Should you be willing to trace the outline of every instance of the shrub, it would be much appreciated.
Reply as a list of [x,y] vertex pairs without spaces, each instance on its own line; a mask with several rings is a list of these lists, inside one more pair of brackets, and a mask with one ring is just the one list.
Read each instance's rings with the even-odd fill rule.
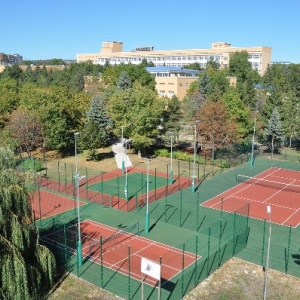
[[26,171],[35,171],[33,172],[40,171],[42,168],[42,164],[43,164],[41,160],[39,160],[32,158],[27,158],[22,162],[23,170]]

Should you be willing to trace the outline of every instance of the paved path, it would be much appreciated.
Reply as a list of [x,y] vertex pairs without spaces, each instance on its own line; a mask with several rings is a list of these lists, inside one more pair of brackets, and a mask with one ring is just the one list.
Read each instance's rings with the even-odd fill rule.
[[122,145],[122,143],[117,143],[112,145],[112,151],[113,151],[115,155],[115,159],[117,164],[117,167],[120,169],[122,169],[122,161],[126,162],[125,163],[125,167],[132,167],[132,164],[129,157],[127,153],[125,155],[125,149]]

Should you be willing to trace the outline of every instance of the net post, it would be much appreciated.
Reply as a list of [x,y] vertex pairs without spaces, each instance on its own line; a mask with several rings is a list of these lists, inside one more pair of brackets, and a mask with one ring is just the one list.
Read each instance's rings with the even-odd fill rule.
[[101,285],[102,289],[104,287],[103,272],[103,239],[101,234],[100,237],[100,241],[99,239],[100,247],[100,277]]
[[262,251],[261,262],[261,266],[263,266],[264,262],[264,254],[265,244],[265,240],[266,224],[266,219],[264,219],[263,228],[263,234],[262,247]]
[[130,252],[131,248],[130,250],[130,245],[128,245],[128,299],[130,299],[131,289],[130,291],[131,281],[131,275],[130,266],[131,268],[130,264],[131,250]]

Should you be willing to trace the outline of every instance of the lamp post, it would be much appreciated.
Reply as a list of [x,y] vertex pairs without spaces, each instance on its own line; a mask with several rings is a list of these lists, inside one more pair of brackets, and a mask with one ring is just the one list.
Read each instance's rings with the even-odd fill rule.
[[[124,174],[125,168],[124,154],[124,150],[123,152],[122,159],[122,174]],[[122,148],[124,147],[123,144],[124,146],[123,139],[124,139],[123,132],[123,125],[122,128],[122,133],[121,138]]]
[[145,224],[145,233],[149,233],[149,169],[150,159],[148,158],[146,158],[147,162],[147,178],[146,195],[146,207]]
[[80,180],[78,172],[78,168],[77,149],[77,138],[79,134],[79,132],[76,132],[75,134],[74,132],[75,150],[75,180],[77,195],[77,213],[78,225],[77,223],[78,231],[77,250],[77,256],[78,266],[81,266],[82,264],[82,244],[81,239],[80,220],[80,204],[79,197],[80,199],[79,184],[79,180]]
[[255,139],[256,123],[256,118],[255,116],[254,123],[253,133],[252,142],[252,148],[251,155],[250,166],[252,167],[254,164],[254,143]]
[[268,242],[267,255],[265,271],[264,289],[264,295],[263,299],[266,300],[267,298],[268,280],[268,276],[269,260],[270,252],[271,234],[271,206],[267,206],[267,213],[269,216],[269,233]]
[[168,132],[170,133],[171,145],[171,152],[170,154],[171,158],[170,173],[169,180],[169,184],[173,184],[173,139],[174,137],[173,132]]
[[128,176],[127,172],[128,174],[127,169],[127,142],[125,145],[125,173],[126,171],[125,176],[125,188],[124,190],[126,201],[128,201]]
[[195,190],[196,173],[196,152],[197,130],[197,126],[195,123],[194,128],[194,157],[193,168],[192,185],[192,191],[194,194]]

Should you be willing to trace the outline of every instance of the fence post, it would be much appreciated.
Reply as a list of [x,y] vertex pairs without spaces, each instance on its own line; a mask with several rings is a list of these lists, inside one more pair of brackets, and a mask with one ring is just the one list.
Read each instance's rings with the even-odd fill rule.
[[182,274],[181,279],[182,295],[182,299],[184,295],[184,265],[185,267],[184,259],[185,247],[185,243],[183,243],[182,252],[182,269],[181,274]]
[[180,228],[182,225],[182,188],[180,191]]
[[196,212],[196,231],[198,231],[198,227],[199,215],[199,199],[200,201],[199,196],[199,191],[197,194],[197,198],[196,207],[197,205]]
[[130,266],[131,268],[130,263],[131,252],[130,249],[130,245],[128,245],[128,299],[130,300],[130,296],[131,292],[130,288],[131,284],[131,277]]
[[66,226],[65,222],[63,227],[64,235],[64,250],[65,266],[65,272],[67,269],[67,243],[66,230]]
[[154,171],[155,171],[155,176],[154,180],[155,186],[154,184],[155,198],[155,202],[157,200],[156,195],[157,184],[157,180],[156,167]]
[[194,268],[195,272],[194,270],[195,274],[195,282],[194,286],[196,287],[197,283],[197,261],[198,245],[198,235],[196,235],[196,239],[195,252],[195,266]]
[[57,164],[58,172],[58,189],[60,192],[60,162],[59,160]]
[[102,235],[100,235],[100,270],[101,274],[100,275],[101,285],[102,289],[104,287],[103,272],[103,250]]
[[263,234],[262,249],[261,264],[262,267],[264,263],[264,255],[265,243],[265,239],[266,223],[266,219],[264,219],[263,228]]
[[288,272],[289,258],[290,250],[291,234],[291,225],[289,226],[289,230],[288,245],[287,251],[286,264],[286,275]]
[[234,213],[233,229],[233,247],[232,256],[234,256],[235,252],[235,235],[236,221],[236,210]]
[[208,278],[209,274],[210,269],[209,271],[209,266],[210,260],[209,262],[210,254],[210,245],[211,233],[211,229],[209,226],[208,231],[208,247],[207,262],[207,276]]

